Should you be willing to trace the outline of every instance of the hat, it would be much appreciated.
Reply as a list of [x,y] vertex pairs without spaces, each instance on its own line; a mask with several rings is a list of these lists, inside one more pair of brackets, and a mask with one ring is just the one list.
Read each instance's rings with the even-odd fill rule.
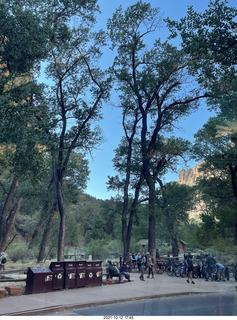
[[145,254],[149,255],[151,253],[148,252]]
[[191,253],[190,249],[188,252],[189,253]]

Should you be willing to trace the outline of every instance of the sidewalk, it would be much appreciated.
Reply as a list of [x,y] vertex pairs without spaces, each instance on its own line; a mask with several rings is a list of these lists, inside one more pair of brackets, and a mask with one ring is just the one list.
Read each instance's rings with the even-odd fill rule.
[[186,282],[186,278],[174,277],[167,276],[166,274],[160,275],[155,275],[155,279],[147,279],[144,281],[139,281],[139,273],[131,273],[131,282],[126,281],[122,284],[104,285],[97,287],[89,287],[63,290],[36,294],[17,296],[10,296],[0,299],[0,314],[3,316],[43,315],[52,312],[62,311],[67,309],[80,308],[126,301],[133,300],[146,299],[182,295],[216,293],[236,293],[237,282],[231,277],[229,281],[221,282],[207,282],[203,279],[194,279],[195,284],[190,284]]

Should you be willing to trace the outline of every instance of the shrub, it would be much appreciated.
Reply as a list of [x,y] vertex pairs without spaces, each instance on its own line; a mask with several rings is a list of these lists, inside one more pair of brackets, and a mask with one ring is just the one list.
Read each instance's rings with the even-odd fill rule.
[[23,262],[23,263],[36,258],[36,254],[38,254],[34,251],[37,249],[33,249],[29,250],[28,245],[25,243],[19,243],[9,248],[7,252],[8,258],[14,262],[20,261]]
[[105,260],[108,255],[109,252],[107,248],[106,249],[107,243],[107,241],[103,239],[95,239],[97,240],[92,240],[86,244],[85,249],[85,255],[87,259],[90,256],[88,255],[92,255],[93,260]]

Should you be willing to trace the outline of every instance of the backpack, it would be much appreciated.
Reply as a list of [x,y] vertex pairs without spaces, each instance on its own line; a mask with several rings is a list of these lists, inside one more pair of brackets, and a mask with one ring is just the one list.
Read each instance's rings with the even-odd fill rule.
[[1,264],[5,264],[7,261],[7,260],[4,256],[1,261]]
[[187,259],[187,263],[188,267],[192,267],[193,266],[192,257],[189,257],[188,255]]
[[212,257],[211,265],[209,266],[214,267],[216,263],[216,260]]

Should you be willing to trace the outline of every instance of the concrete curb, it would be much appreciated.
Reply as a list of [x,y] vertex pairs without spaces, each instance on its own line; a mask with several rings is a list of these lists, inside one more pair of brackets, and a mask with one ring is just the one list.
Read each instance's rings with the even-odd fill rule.
[[212,294],[216,292],[179,292],[181,293],[176,293],[158,294],[154,295],[137,297],[122,299],[123,298],[118,299],[114,299],[107,301],[94,302],[79,304],[64,305],[53,306],[35,309],[24,311],[10,313],[0,314],[3,316],[33,316],[37,315],[37,316],[58,312],[62,312],[66,310],[79,309],[100,306],[107,305],[117,303],[127,302],[131,301],[135,301],[151,299],[155,299],[167,297],[182,296],[202,294],[204,295],[208,294]]

